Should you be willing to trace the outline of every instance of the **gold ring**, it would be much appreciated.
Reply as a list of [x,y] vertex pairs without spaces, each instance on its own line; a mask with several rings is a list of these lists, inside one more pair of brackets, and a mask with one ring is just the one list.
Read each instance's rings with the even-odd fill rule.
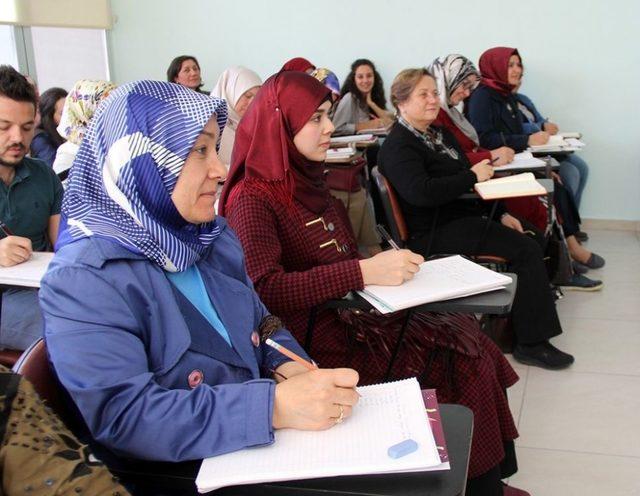
[[335,419],[335,424],[339,424],[343,422],[344,418],[344,411],[343,406],[339,404],[340,412],[339,416],[336,418]]

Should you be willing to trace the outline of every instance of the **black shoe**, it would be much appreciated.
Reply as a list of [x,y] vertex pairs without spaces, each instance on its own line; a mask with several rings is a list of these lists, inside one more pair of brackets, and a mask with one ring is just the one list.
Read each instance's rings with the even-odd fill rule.
[[582,231],[579,231],[574,234],[574,235],[577,240],[581,242],[585,242],[588,241],[589,237],[587,233]]
[[535,366],[551,370],[558,370],[563,369],[573,364],[575,360],[572,355],[562,352],[547,341],[531,346],[517,345],[513,351],[513,357],[519,362],[528,365]]
[[585,265],[577,261],[573,260],[572,265],[574,273],[581,275],[582,275],[588,272],[589,268]]
[[583,264],[586,266],[592,269],[597,269],[602,268],[605,264],[605,260],[600,256],[594,253],[591,253],[591,255],[588,260]]
[[578,274],[574,274],[571,279],[571,280],[566,283],[559,284],[561,288],[566,290],[585,291],[589,292],[598,291],[602,289],[603,285],[602,281],[598,280],[593,280],[583,275]]

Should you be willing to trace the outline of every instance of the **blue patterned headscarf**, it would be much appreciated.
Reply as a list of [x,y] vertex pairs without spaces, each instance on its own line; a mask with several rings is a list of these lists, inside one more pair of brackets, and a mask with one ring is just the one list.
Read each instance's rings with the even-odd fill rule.
[[171,272],[182,271],[195,263],[219,234],[220,230],[215,221],[198,225],[191,224],[182,218],[170,198],[187,157],[204,126],[215,112],[221,136],[227,116],[226,101],[209,97],[177,84],[153,81],[137,81],[125,85],[114,91],[98,109],[83,140],[72,168],[62,207],[64,229],[58,241],[57,248],[83,238],[93,236],[110,239],[135,252],[143,254],[164,269]]

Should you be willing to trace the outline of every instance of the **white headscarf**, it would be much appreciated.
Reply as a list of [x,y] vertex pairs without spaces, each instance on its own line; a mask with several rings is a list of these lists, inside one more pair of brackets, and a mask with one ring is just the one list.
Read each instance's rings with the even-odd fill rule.
[[476,75],[479,83],[480,74],[470,60],[459,54],[451,54],[447,56],[435,59],[433,63],[428,67],[429,72],[434,76],[440,96],[441,107],[449,116],[457,127],[468,137],[477,144],[479,144],[479,137],[474,127],[456,107],[450,106],[449,101],[451,95],[460,84],[470,75]]
[[251,88],[262,85],[262,81],[259,75],[251,70],[241,66],[235,66],[225,70],[219,78],[210,95],[227,100],[228,106],[228,120],[221,140],[220,149],[218,153],[220,160],[228,166],[230,164],[236,129],[240,119],[240,117],[235,110],[236,105],[241,96]]

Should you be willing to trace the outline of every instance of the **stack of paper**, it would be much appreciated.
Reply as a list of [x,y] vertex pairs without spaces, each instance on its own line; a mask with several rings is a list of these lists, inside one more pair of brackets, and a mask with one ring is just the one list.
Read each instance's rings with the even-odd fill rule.
[[390,286],[368,285],[359,293],[380,312],[384,314],[393,312],[427,303],[477,294],[503,288],[512,282],[510,277],[490,270],[457,255],[425,262],[420,266],[420,270],[413,278],[399,286]]
[[[425,408],[418,382],[413,378],[401,381],[357,388],[361,397],[350,418],[326,431],[300,431],[288,429],[275,431],[275,442],[270,446],[253,448],[205,459],[202,464],[196,480],[198,491],[203,493],[225,486],[273,481],[294,480],[345,475],[424,471],[442,465],[429,423],[425,418]],[[412,439],[418,443],[418,450],[397,459],[390,458],[387,452],[388,448],[407,439]]]
[[330,142],[331,146],[334,147],[341,144],[362,143],[377,142],[377,137],[370,133],[366,133],[364,134],[351,135],[339,136],[335,136],[331,137]]
[[523,152],[515,154],[513,161],[508,164],[501,166],[494,167],[494,171],[498,172],[503,171],[512,171],[526,169],[544,168],[546,164],[543,160],[534,157],[532,153],[528,152]]
[[546,189],[537,181],[532,173],[528,172],[511,176],[489,180],[481,183],[477,183],[473,186],[475,190],[483,200],[488,200],[517,197],[547,195]]

